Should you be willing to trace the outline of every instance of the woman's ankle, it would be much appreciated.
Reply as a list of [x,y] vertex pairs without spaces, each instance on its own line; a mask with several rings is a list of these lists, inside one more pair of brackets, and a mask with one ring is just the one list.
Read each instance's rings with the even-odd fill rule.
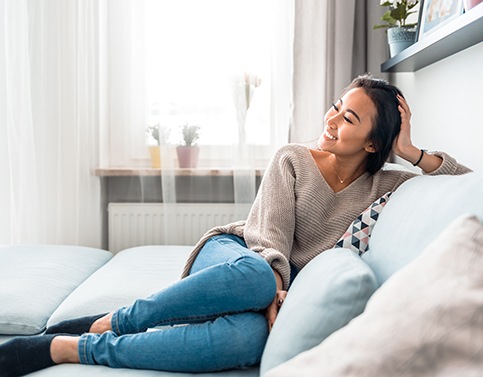
[[92,333],[97,333],[101,334],[105,332],[113,330],[112,329],[111,322],[113,314],[114,313],[108,313],[108,314],[98,319],[92,324],[90,329],[89,332]]
[[50,347],[50,351],[51,357],[55,364],[72,363],[79,363],[78,348],[78,337],[64,336],[60,335],[55,337],[52,341]]

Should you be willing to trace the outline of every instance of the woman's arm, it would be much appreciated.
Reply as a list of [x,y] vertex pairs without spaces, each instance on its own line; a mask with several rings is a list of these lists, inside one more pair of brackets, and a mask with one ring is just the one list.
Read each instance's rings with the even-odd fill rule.
[[414,146],[411,139],[411,127],[410,123],[411,113],[409,106],[404,98],[398,95],[399,103],[400,101],[399,109],[401,116],[401,129],[393,144],[393,151],[400,157],[420,168],[426,173],[445,174],[463,174],[471,171],[471,169],[459,164],[451,158],[452,161],[448,161],[447,166],[440,172],[436,172],[442,165],[444,161],[441,155],[445,155],[445,159],[450,156],[440,153],[440,155],[434,154],[430,154]]
[[410,162],[415,166],[417,166],[427,173],[431,173],[439,168],[443,162],[442,158],[436,155],[426,153],[426,151],[417,148],[413,146],[404,152],[400,152],[399,156],[404,159]]
[[287,288],[290,281],[290,268],[289,261],[293,243],[295,227],[295,176],[294,161],[296,157],[291,146],[286,146],[279,149],[275,154],[265,172],[255,200],[247,220],[244,232],[244,238],[249,248],[259,253],[281,276],[283,283],[283,289]]
[[441,165],[443,161],[440,157],[428,154],[419,149],[412,144],[411,135],[411,128],[410,124],[411,112],[409,106],[404,98],[398,95],[399,103],[399,109],[401,116],[401,129],[393,144],[393,150],[397,155],[416,166],[420,167],[424,172],[429,173],[438,169]]
[[295,158],[289,145],[281,148],[275,153],[265,172],[255,200],[247,220],[244,232],[244,238],[249,248],[259,253],[271,265],[276,281],[276,293],[272,302],[267,308],[266,317],[270,332],[274,324],[279,311],[285,299],[290,281],[290,255],[293,243],[295,227],[295,175],[294,162]]

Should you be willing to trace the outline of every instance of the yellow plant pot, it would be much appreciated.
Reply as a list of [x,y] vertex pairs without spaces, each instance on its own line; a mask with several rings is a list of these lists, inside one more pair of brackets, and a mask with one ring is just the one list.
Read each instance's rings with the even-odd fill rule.
[[158,146],[150,146],[149,148],[151,159],[151,166],[154,168],[161,168],[161,162],[160,151],[160,147]]

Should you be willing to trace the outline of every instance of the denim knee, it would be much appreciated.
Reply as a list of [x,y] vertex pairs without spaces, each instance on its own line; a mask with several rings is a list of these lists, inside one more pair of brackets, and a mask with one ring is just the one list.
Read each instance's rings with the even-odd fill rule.
[[276,293],[276,282],[274,273],[270,265],[260,256],[257,253],[253,252],[252,253],[241,256],[228,265],[233,269],[241,273],[243,281],[246,286],[247,292],[252,292],[256,293],[257,300],[259,300],[259,306],[264,308],[271,304]]

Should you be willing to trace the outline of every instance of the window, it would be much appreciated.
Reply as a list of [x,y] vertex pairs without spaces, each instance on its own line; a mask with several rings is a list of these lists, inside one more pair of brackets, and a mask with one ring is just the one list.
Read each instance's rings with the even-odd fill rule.
[[[199,143],[207,159],[221,158],[231,159],[233,146],[243,144],[252,149],[262,151],[260,158],[267,159],[276,147],[283,143],[284,131],[288,126],[290,99],[290,77],[289,68],[280,69],[279,56],[283,53],[286,67],[290,51],[289,42],[282,39],[290,25],[286,18],[289,1],[263,0],[147,0],[133,3],[130,10],[120,11],[117,1],[111,1],[107,15],[110,19],[108,60],[109,92],[111,104],[109,119],[111,130],[123,130],[125,145],[119,148],[122,138],[111,138],[111,159],[128,165],[130,160],[142,158],[146,153],[145,143],[154,141],[146,138],[145,129],[148,125],[160,125],[169,144],[178,144],[181,140],[180,128],[184,123],[200,126]],[[128,151],[129,157],[121,158],[119,149]],[[118,80],[127,80],[131,85],[120,85]]]

